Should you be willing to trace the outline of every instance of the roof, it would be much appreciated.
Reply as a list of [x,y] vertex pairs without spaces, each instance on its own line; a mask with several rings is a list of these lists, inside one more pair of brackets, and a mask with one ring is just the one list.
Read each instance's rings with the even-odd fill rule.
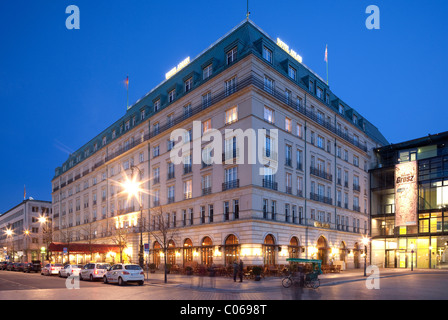
[[[304,90],[308,94],[316,94],[309,91],[309,81],[313,80],[315,84],[325,91],[330,97],[330,103],[326,106],[340,116],[338,112],[339,104],[344,105],[345,114],[341,116],[354,126],[363,131],[380,145],[390,144],[376,127],[360,115],[357,111],[350,107],[332,92],[326,82],[308,67],[295,59],[287,52],[278,45],[276,41],[249,19],[246,19],[216,41],[171,77],[164,80],[129,107],[124,116],[119,119],[75,152],[71,154],[62,167],[58,167],[54,178],[71,169],[69,165],[73,160],[73,167],[102,150],[113,140],[128,132],[124,130],[119,130],[125,123],[135,117],[137,126],[141,124],[139,113],[144,110],[148,118],[194,90],[213,78],[218,74],[227,69],[225,54],[234,47],[238,46],[238,59],[250,54],[262,57],[262,44],[273,49],[274,62],[271,66]],[[181,90],[184,80],[193,77],[193,89],[188,92]],[[206,79],[202,79],[202,69],[211,64],[213,65],[213,75]],[[297,69],[297,78],[294,82],[288,76],[287,63]],[[168,102],[168,93],[176,87],[176,99],[172,102]],[[154,111],[154,102],[160,99],[161,103],[160,110]],[[359,120],[358,125],[352,123],[352,114],[357,114]],[[103,147],[102,142],[103,137],[107,137],[107,143]],[[112,138],[112,131],[115,131],[115,138]],[[88,155],[83,154],[85,150],[89,150]],[[96,143],[98,150],[93,150]],[[61,169],[66,165],[66,171]],[[78,156],[80,160],[76,161]]]

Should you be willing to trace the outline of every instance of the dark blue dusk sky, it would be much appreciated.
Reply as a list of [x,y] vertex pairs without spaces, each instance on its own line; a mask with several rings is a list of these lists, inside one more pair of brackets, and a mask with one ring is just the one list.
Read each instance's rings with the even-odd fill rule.
[[[123,115],[126,109],[126,92],[124,81],[129,74],[130,84],[129,100],[132,104],[164,80],[164,74],[189,55],[192,59],[246,18],[246,0],[150,1],[21,0],[0,2],[0,103],[2,123],[0,169],[0,214],[23,201],[23,189],[26,184],[27,197],[51,201],[51,182],[55,168],[63,163],[71,152],[75,151]],[[448,130],[446,104],[448,65],[447,58],[448,0],[421,1],[401,0],[338,0],[305,1],[293,0],[250,0],[251,20],[273,38],[280,38],[303,57],[304,64],[326,79],[326,68],[324,60],[325,45],[328,44],[330,86],[333,92],[376,126],[390,142],[395,143]],[[367,6],[374,4],[380,8],[380,30],[368,30],[365,25]],[[68,15],[65,11],[68,5],[77,5],[80,10],[80,30],[68,30],[64,24]]]

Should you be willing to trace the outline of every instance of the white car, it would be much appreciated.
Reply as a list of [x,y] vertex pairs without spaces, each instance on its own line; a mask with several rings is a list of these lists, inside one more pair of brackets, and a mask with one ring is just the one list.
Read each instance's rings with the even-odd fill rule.
[[104,283],[118,283],[119,286],[124,285],[130,282],[137,282],[139,286],[144,284],[144,274],[143,270],[139,265],[133,264],[115,264],[107,271],[103,278]]
[[93,281],[97,279],[102,279],[107,270],[110,266],[110,264],[108,263],[89,263],[85,265],[84,265],[79,274],[80,280],[88,280]]
[[79,276],[80,271],[83,266],[81,265],[65,265],[59,272],[59,276],[62,277],[66,277],[66,278],[70,276]]
[[63,267],[63,265],[61,264],[47,264],[42,268],[41,273],[41,275],[49,275],[47,276],[55,275],[59,274],[59,272]]

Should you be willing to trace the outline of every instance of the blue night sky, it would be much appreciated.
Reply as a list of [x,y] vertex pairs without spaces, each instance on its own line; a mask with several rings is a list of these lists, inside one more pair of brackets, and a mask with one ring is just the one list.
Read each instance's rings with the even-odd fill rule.
[[[165,79],[164,74],[189,55],[192,59],[243,20],[246,14],[246,0],[210,1],[135,1],[34,0],[30,1],[0,1],[0,103],[3,127],[0,142],[2,153],[0,160],[0,212],[4,212],[21,202],[25,184],[28,197],[51,201],[51,182],[55,168],[67,160],[69,153],[75,151],[122,116],[126,109],[125,77],[129,74],[130,84],[129,100],[132,104]],[[447,130],[446,91],[448,28],[446,21],[448,1],[376,0],[338,1],[250,0],[251,20],[273,38],[279,37],[303,57],[304,64],[326,79],[326,66],[324,60],[325,44],[329,51],[329,78],[332,91],[376,126],[390,142],[395,143]],[[367,6],[372,4],[380,8],[380,30],[368,30],[365,25]],[[80,8],[80,30],[67,30],[65,8],[73,4]]]

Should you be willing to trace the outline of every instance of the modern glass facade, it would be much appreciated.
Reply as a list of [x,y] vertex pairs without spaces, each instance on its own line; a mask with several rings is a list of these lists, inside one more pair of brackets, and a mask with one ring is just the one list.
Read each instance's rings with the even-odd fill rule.
[[[448,268],[448,144],[448,131],[427,137],[380,148],[375,150],[377,160],[375,168],[370,170],[371,200],[371,208],[372,264],[382,267],[391,268],[410,268],[412,263],[415,268]],[[396,168],[405,163],[415,162],[418,170],[414,181],[410,175],[404,178],[417,184],[417,192],[414,200],[412,196],[400,200],[400,194],[405,190],[396,184],[403,183],[403,177],[396,175]],[[415,212],[417,221],[410,221],[406,224],[397,225],[397,212],[404,208],[409,211],[409,204],[416,200]]]

